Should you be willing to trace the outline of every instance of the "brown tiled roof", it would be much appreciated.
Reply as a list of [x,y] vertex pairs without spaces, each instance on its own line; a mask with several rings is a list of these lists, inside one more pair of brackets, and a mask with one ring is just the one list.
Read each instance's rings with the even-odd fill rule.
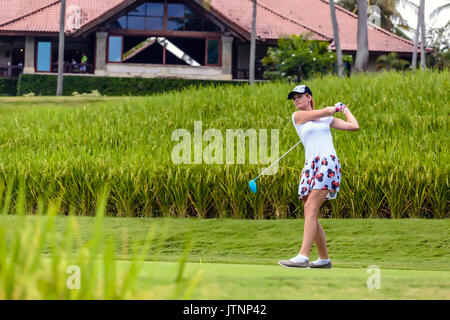
[[[51,2],[47,5],[8,21],[0,26],[0,30],[9,31],[25,31],[46,32],[50,32],[54,31],[54,26],[57,25],[59,31],[59,0],[57,1]],[[45,17],[45,20],[42,18]]]
[[[0,31],[41,32],[59,32],[59,19],[61,0],[52,1],[48,0],[0,0],[0,12],[4,12],[0,19]],[[88,22],[97,18],[125,0],[66,0],[66,5],[65,28],[66,32],[72,31],[69,17],[74,14],[70,7],[76,6],[81,9],[83,20],[81,27]],[[30,9],[26,9],[25,3],[30,3]],[[37,3],[41,3],[40,7]]]
[[0,0],[0,25],[12,20],[30,13],[42,8],[46,6],[51,3],[55,2],[55,0]]
[[[330,15],[329,2],[325,0],[257,0],[262,5],[272,7],[283,16],[291,18],[323,34],[331,39],[334,38]],[[368,36],[369,51],[378,51],[389,52],[393,51],[402,52],[411,52],[413,48],[413,43],[381,28],[369,23]],[[358,16],[336,5],[336,16],[339,27],[339,36],[342,50],[357,51],[357,32]],[[335,46],[329,47],[335,49]]]
[[[330,16],[329,3],[325,0],[258,0],[256,29],[258,40],[274,40],[284,35],[296,34],[311,32],[313,39],[332,42],[333,38],[333,33]],[[0,33],[17,32],[52,32],[57,33],[59,29],[59,22],[60,0],[0,0]],[[222,17],[230,26],[239,29],[248,40],[251,32],[252,6],[252,0],[210,0],[210,11]],[[80,27],[81,31],[85,25],[91,27],[102,20],[101,17],[105,14],[119,8],[120,4],[133,3],[129,0],[66,0],[66,33],[77,31],[70,29],[69,18],[70,14],[69,9],[73,4],[81,8],[84,19]],[[369,51],[390,52],[413,52],[413,43],[369,23],[368,35],[369,39]],[[350,12],[336,5],[336,12],[342,49],[346,51],[357,51],[357,15]],[[201,0],[191,0],[200,3],[206,2]],[[335,49],[333,42],[328,48]]]
[[[257,16],[256,31],[257,37],[263,40],[268,39],[277,39],[283,35],[298,34],[308,32],[312,32],[312,39],[328,41],[331,39],[323,34],[303,24],[296,19],[288,16],[285,16],[259,0],[257,3]],[[218,11],[235,23],[250,33],[251,31],[251,26],[253,3],[251,0],[212,0],[211,3],[212,8]]]

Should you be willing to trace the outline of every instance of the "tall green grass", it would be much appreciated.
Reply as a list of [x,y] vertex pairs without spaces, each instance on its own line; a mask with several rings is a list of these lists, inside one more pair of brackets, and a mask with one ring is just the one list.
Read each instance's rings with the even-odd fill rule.
[[[201,274],[196,274],[192,279],[186,279],[183,274],[187,253],[190,249],[189,242],[186,243],[185,252],[181,257],[177,274],[172,285],[162,287],[151,285],[151,274],[143,274],[143,261],[149,253],[154,237],[154,229],[148,230],[144,240],[134,244],[129,255],[129,261],[123,265],[117,260],[116,253],[117,242],[111,237],[105,237],[103,219],[107,204],[108,188],[104,188],[97,200],[95,223],[93,230],[81,230],[72,212],[64,231],[60,232],[55,224],[55,219],[61,203],[60,199],[47,203],[40,199],[37,209],[38,219],[33,219],[26,210],[24,184],[21,184],[16,209],[17,216],[12,217],[8,215],[12,188],[8,188],[0,217],[0,300],[8,299],[58,299],[172,299],[189,299]],[[86,241],[82,241],[82,233],[89,231],[93,235]],[[127,242],[120,245],[127,246]]]
[[[24,178],[28,209],[35,212],[39,197],[50,199],[60,196],[62,200],[60,212],[88,215],[95,215],[95,191],[106,182],[112,186],[106,209],[108,216],[140,216],[264,218],[272,219],[303,216],[302,206],[296,194],[304,159],[304,151],[301,144],[282,160],[275,176],[263,176],[258,182],[259,191],[256,195],[249,192],[248,181],[257,176],[260,168],[268,165],[233,164],[229,165],[174,165],[171,160],[171,150],[177,143],[170,140],[174,129],[185,128],[194,136],[194,121],[202,121],[203,133],[210,128],[220,129],[225,141],[226,129],[279,129],[280,156],[299,140],[292,125],[291,114],[296,110],[286,96],[295,84],[281,83],[267,83],[244,87],[225,87],[193,89],[150,97],[104,98],[88,99],[6,98],[0,103],[0,194],[4,194],[9,177]],[[323,216],[337,218],[445,218],[449,216],[449,112],[450,72],[429,72],[403,73],[394,72],[354,76],[344,79],[329,76],[306,83],[312,88],[317,109],[342,101],[347,104],[360,124],[360,130],[356,132],[332,130],[334,145],[341,162],[342,172],[340,191],[336,200],[326,201]],[[18,196],[13,191],[13,208]],[[344,119],[342,113],[335,116]]]

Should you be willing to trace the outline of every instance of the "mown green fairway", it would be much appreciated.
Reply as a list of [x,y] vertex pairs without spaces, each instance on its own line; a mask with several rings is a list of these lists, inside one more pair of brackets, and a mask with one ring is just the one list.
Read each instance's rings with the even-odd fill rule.
[[[197,274],[201,276],[192,294],[191,299],[298,299],[450,299],[450,271],[397,270],[391,269],[380,269],[380,288],[369,289],[366,284],[370,275],[365,268],[352,269],[346,268],[335,268],[328,270],[304,269],[296,269],[284,268],[278,265],[227,264],[211,263],[187,263],[184,272],[184,277],[192,280]],[[177,263],[171,262],[146,262],[140,274],[142,282],[150,277],[155,290],[168,290],[175,287],[173,281],[179,267]]]
[[[146,256],[146,260],[167,261],[178,261],[186,245],[186,241],[192,240],[187,262],[201,262],[254,264],[275,265],[279,259],[290,259],[298,253],[302,240],[304,219],[258,220],[226,219],[164,218],[120,218],[104,217],[104,236],[112,239],[116,245],[116,251],[118,259],[128,259],[131,248],[142,243],[149,231],[153,233],[154,240],[151,249]],[[326,233],[329,254],[336,267],[355,268],[365,268],[369,265],[377,265],[381,268],[392,269],[431,270],[443,270],[450,271],[450,220],[404,219],[400,220],[378,219],[319,219]],[[80,230],[81,242],[85,242],[92,236],[94,221],[93,217],[75,217]],[[64,233],[68,218],[59,216],[56,220],[56,229],[60,235]],[[317,249],[313,246],[311,257],[317,259]]]
[[[79,298],[97,298],[166,299],[171,297],[199,299],[449,299],[450,277],[450,220],[398,219],[319,219],[327,235],[329,253],[335,267],[330,270],[287,269],[278,265],[276,261],[293,257],[300,249],[304,219],[260,220],[226,219],[133,218],[97,217],[75,217],[55,216],[46,233],[42,228],[45,216],[32,216],[0,215],[0,259],[0,275],[0,297],[20,297],[20,290],[37,291],[30,283],[40,284],[43,278],[48,287],[42,295],[29,293],[30,297],[69,298],[74,292],[65,290],[66,265],[79,265],[82,274],[87,273],[88,283],[107,284],[104,295],[86,291]],[[377,266],[380,270],[380,289],[367,289],[368,266]],[[136,287],[125,294],[120,294],[123,280],[139,276]],[[145,262],[134,269],[130,269],[137,251]],[[91,264],[97,255],[103,265],[97,274]],[[310,259],[316,259],[317,253],[314,247]],[[35,265],[30,261],[40,256]],[[31,278],[34,282],[22,281]]]
[[[154,248],[159,254],[149,254],[149,259],[179,261],[185,246],[184,239],[192,239],[191,248],[186,260],[198,263],[187,263],[183,275],[186,280],[186,288],[195,276],[201,276],[190,298],[195,299],[450,299],[450,220],[354,220],[322,219],[321,223],[327,235],[330,256],[335,264],[332,270],[290,269],[279,266],[276,260],[290,258],[296,254],[301,242],[304,219],[291,219],[266,221],[218,219],[209,220],[197,219],[149,219],[107,218],[105,222],[105,230],[110,230],[109,236],[120,240],[120,234],[128,234],[129,247],[135,243],[146,228],[155,227],[155,238],[162,239]],[[149,277],[156,290],[175,288],[174,280],[179,269],[178,262],[155,261],[145,263],[140,275],[143,280]],[[380,289],[368,289],[367,284],[368,277],[367,268],[373,265],[380,267]],[[90,218],[81,217],[77,220],[87,229]],[[313,246],[312,259],[317,258],[317,251]]]

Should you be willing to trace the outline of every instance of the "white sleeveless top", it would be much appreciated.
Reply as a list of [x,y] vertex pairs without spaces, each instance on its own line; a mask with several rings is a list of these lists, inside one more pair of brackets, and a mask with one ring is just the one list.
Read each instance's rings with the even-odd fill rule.
[[299,125],[295,125],[294,114],[292,114],[292,120],[298,135],[302,141],[305,151],[305,162],[317,156],[321,157],[332,155],[337,155],[333,143],[332,136],[330,130],[330,125],[334,118],[333,116],[319,118],[319,119],[307,121]]

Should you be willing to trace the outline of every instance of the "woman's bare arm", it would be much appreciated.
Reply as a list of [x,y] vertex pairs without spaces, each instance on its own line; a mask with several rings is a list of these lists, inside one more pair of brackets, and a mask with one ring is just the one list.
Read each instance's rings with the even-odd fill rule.
[[301,124],[305,122],[313,120],[324,117],[332,116],[335,112],[335,107],[327,107],[319,110],[303,111],[298,111],[294,112],[294,120],[296,124],[297,125]]
[[343,119],[336,118],[331,122],[330,127],[334,128],[335,129],[347,131],[355,131],[359,130],[359,125],[355,117],[352,115],[350,110],[346,111],[344,115],[346,117],[346,121],[342,120]]

